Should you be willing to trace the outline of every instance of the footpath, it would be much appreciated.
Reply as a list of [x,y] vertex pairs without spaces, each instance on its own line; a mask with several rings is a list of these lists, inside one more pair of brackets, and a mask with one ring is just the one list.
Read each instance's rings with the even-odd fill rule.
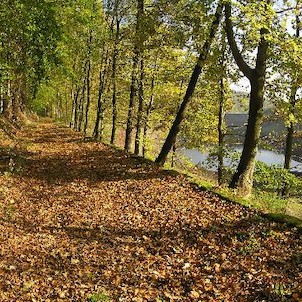
[[221,199],[210,193],[199,190],[190,184],[186,177],[173,172],[165,171],[149,161],[132,157],[123,151],[116,150],[97,142],[83,141],[81,135],[63,127],[43,121],[26,127],[18,135],[20,148],[8,164],[8,169],[3,168],[0,172],[0,301],[128,301],[302,301],[302,236],[297,229],[265,219],[255,211]]

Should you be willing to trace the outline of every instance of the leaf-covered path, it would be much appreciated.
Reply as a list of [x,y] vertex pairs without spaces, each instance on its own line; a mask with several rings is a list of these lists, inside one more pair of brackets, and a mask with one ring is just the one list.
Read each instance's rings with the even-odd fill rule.
[[171,172],[164,171],[144,160],[133,158],[122,151],[115,150],[96,142],[84,142],[79,135],[68,129],[45,122],[25,129],[20,136],[27,150],[20,153],[24,158],[21,171],[16,166],[16,173],[2,173],[0,191],[0,301],[251,301],[301,301],[302,277],[302,236],[295,230],[264,219],[255,212],[230,203],[195,188],[182,176]]

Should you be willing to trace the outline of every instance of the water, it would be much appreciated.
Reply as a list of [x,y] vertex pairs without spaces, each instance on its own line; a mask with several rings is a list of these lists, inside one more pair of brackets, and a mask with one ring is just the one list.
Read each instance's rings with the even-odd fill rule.
[[[207,153],[203,153],[197,150],[181,149],[179,152],[180,154],[185,156],[190,159],[191,162],[197,165],[200,165],[207,168],[212,171],[217,171],[217,164],[209,166],[207,163],[209,154]],[[284,160],[284,155],[276,152],[262,149],[258,149],[257,160],[263,162],[268,165],[277,165],[283,168]],[[291,172],[297,172],[302,173],[302,162],[297,161],[293,160],[291,162]],[[229,158],[225,158],[224,161],[225,166],[230,166],[232,162]],[[236,147],[234,151],[242,152],[242,147]]]

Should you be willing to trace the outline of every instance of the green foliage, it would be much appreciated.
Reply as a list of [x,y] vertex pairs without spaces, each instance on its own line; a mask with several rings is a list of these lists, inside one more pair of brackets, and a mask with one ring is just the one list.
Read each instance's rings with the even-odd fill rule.
[[107,293],[103,292],[104,293],[99,293],[93,294],[88,298],[88,302],[104,302],[109,301],[111,300],[109,296],[108,297]]
[[291,189],[289,194],[294,195],[302,191],[302,184],[301,180],[287,170],[275,165],[269,166],[264,163],[257,161],[256,164],[256,169],[254,181],[255,181],[255,186],[261,188],[262,190],[281,193],[285,186]]

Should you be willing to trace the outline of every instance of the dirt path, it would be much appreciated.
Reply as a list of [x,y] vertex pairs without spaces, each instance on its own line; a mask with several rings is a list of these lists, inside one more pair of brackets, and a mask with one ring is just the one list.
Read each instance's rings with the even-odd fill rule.
[[293,229],[263,219],[255,212],[227,202],[193,188],[184,177],[171,172],[162,171],[145,161],[132,158],[125,153],[94,142],[83,142],[79,135],[65,128],[45,123],[26,128],[23,132],[21,138],[27,147],[21,169],[16,169],[16,173],[1,173],[0,181],[0,301],[204,301],[300,301],[302,282],[302,236]]

